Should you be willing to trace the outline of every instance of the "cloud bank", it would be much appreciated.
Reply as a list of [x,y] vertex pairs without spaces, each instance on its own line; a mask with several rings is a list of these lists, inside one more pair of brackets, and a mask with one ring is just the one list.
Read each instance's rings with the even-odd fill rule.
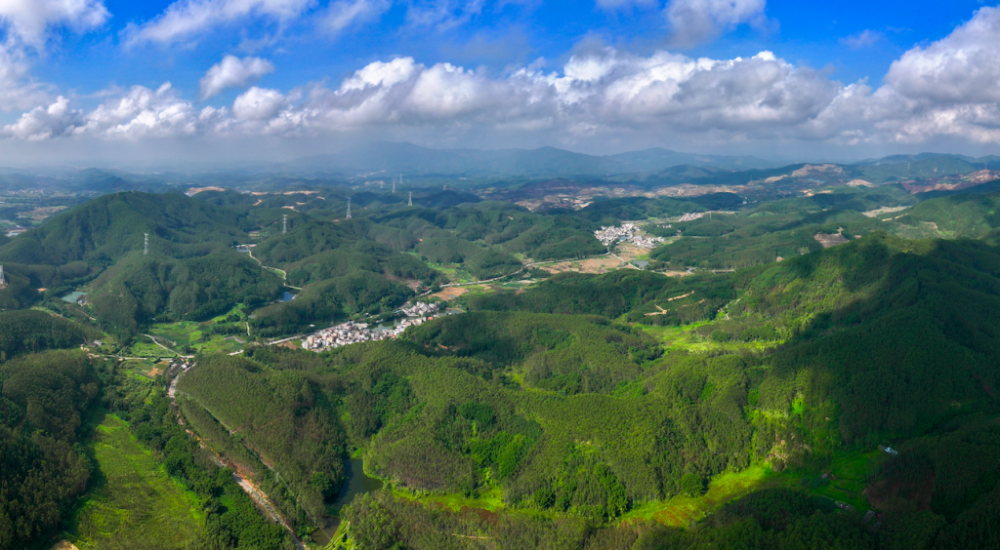
[[[138,86],[107,91],[104,103],[86,113],[63,96],[28,110],[1,131],[12,139],[35,140],[99,138],[133,140],[185,136],[232,137],[349,135],[353,132],[431,132],[450,135],[546,135],[562,140],[591,137],[683,136],[733,143],[757,140],[793,140],[850,145],[873,143],[919,143],[947,136],[979,143],[1000,143],[1000,28],[1000,8],[982,8],[971,20],[938,42],[909,50],[892,65],[881,88],[873,88],[865,81],[843,83],[764,51],[750,57],[727,59],[696,58],[663,49],[644,57],[606,46],[574,55],[559,70],[545,71],[533,63],[498,76],[448,63],[425,65],[408,56],[372,62],[332,86],[315,82],[287,91],[252,86],[227,107],[199,107],[179,96],[168,82],[156,90]],[[244,87],[275,68],[263,59],[228,57],[208,71],[202,82],[202,97],[209,97],[228,87]]]

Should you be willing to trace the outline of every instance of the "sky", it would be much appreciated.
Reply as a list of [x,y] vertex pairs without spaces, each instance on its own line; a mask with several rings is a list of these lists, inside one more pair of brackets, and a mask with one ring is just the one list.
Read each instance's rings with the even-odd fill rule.
[[654,147],[717,154],[752,154],[767,158],[866,158],[887,154],[933,151],[979,155],[1000,154],[1000,13],[996,0],[905,1],[677,0],[0,0],[0,162],[6,165],[151,161],[249,163],[289,160],[367,142],[408,141],[429,147],[524,148],[552,146],[598,155]]

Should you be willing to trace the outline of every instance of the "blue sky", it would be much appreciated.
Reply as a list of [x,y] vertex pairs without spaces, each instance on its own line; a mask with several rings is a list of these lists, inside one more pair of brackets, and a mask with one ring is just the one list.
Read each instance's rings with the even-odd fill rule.
[[399,139],[431,145],[492,147],[549,145],[594,152],[662,146],[683,150],[805,156],[868,156],[872,152],[943,150],[980,154],[1000,152],[1000,12],[995,1],[931,1],[627,0],[0,0],[0,21],[5,38],[0,54],[1,159],[47,156],[68,159],[116,154],[163,156],[285,157],[320,152],[360,139]]

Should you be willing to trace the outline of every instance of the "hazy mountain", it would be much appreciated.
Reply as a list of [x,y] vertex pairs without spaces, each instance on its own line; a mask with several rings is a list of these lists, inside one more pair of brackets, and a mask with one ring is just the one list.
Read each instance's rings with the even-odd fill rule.
[[429,149],[409,143],[379,143],[371,146],[354,148],[334,154],[300,158],[285,165],[285,170],[352,174],[465,175],[586,176],[600,176],[650,173],[681,165],[727,169],[743,169],[771,167],[772,163],[753,157],[746,157],[690,154],[657,148],[606,156],[587,155],[555,148],[486,150],[466,149]]

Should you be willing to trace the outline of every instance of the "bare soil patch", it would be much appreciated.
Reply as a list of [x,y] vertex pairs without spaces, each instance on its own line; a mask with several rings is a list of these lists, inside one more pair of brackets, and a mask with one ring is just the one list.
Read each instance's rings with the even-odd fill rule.
[[53,546],[50,550],[80,550],[75,545],[70,542],[66,540],[62,540]]
[[838,232],[833,234],[829,234],[817,233],[814,237],[824,248],[828,248],[847,243],[848,239],[842,235],[843,228],[839,228]]
[[467,293],[469,291],[465,288],[459,287],[450,287],[444,289],[440,292],[431,295],[432,298],[437,298],[443,301],[448,301],[453,300]]
[[613,269],[617,269],[623,260],[620,258],[611,256],[584,260],[559,262],[555,264],[547,264],[540,267],[549,273],[575,272],[597,274],[604,273]]

